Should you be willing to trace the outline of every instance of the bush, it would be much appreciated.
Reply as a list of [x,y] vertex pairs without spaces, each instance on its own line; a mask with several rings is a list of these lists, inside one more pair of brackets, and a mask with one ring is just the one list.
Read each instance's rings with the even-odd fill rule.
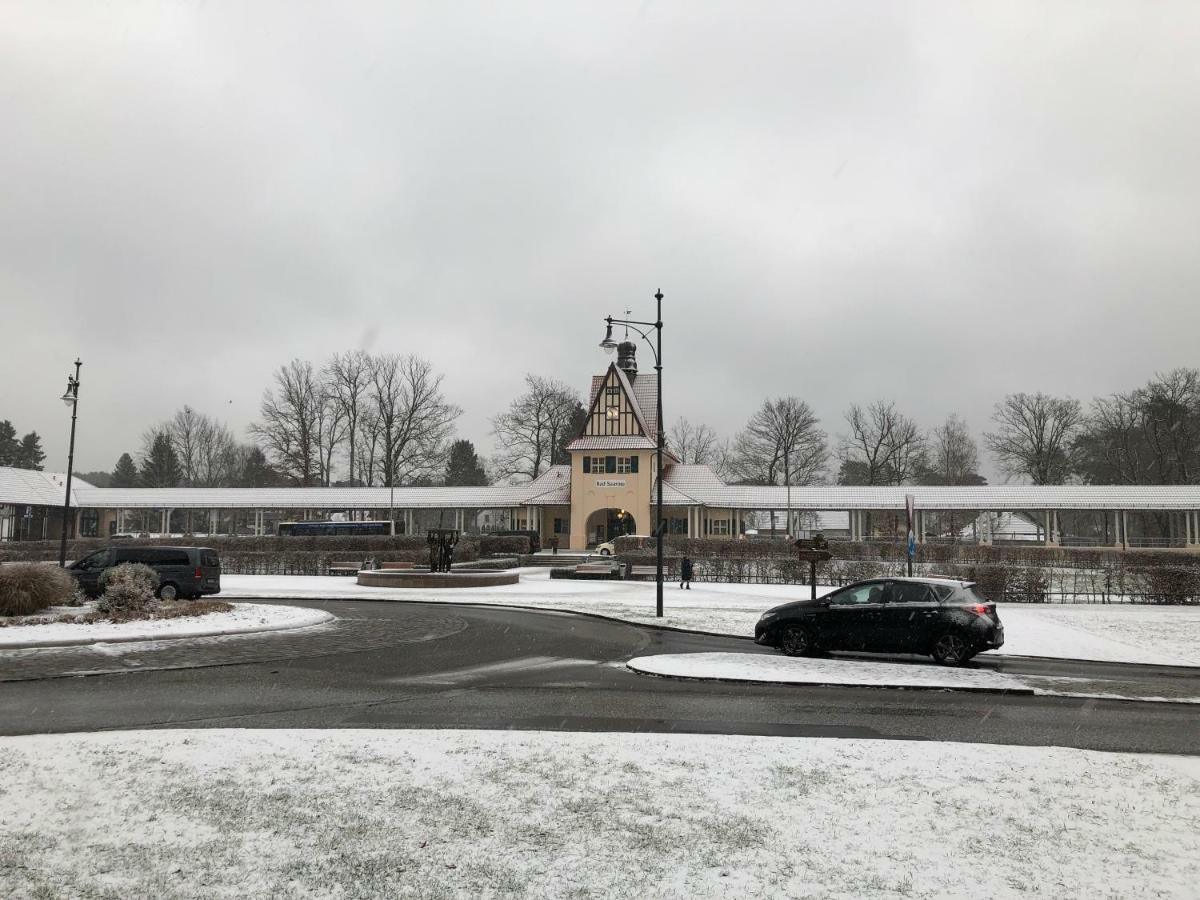
[[74,597],[79,585],[72,576],[56,565],[33,563],[21,563],[9,565],[0,565],[0,615],[10,616],[27,615],[50,606],[68,604]]
[[1138,567],[1131,572],[1141,581],[1140,592],[1148,603],[1174,605],[1200,602],[1200,573],[1193,569],[1184,568]]
[[100,583],[103,593],[97,604],[97,610],[104,614],[140,610],[152,602],[159,585],[159,577],[153,569],[143,564],[124,563],[115,567],[107,569],[101,574]]
[[528,555],[531,551],[531,539],[526,535],[500,535],[487,534],[479,536],[479,555]]

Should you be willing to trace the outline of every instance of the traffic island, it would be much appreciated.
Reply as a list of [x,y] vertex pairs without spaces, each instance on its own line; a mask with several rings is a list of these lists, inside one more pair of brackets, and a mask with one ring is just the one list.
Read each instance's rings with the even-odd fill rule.
[[436,590],[503,586],[517,584],[520,574],[516,571],[465,571],[439,572],[404,570],[359,570],[356,583],[363,586],[414,589],[432,589]]

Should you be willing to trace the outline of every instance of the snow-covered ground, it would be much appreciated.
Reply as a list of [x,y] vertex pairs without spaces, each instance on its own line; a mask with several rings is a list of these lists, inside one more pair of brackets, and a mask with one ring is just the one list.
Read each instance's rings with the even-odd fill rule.
[[16,626],[0,629],[0,649],[25,648],[43,646],[193,637],[284,630],[313,626],[331,621],[336,617],[322,610],[263,604],[235,603],[232,612],[216,612],[203,615],[125,622],[68,623],[60,622],[36,625]]
[[638,673],[676,677],[798,684],[881,686],[913,688],[943,688],[959,690],[1031,692],[1031,688],[1019,678],[985,669],[949,668],[938,666],[839,658],[792,658],[780,655],[760,655],[739,653],[703,652],[678,654],[663,654],[633,658],[626,665]]
[[514,732],[198,730],[0,738],[0,894],[8,897],[91,896],[181,898],[248,897],[787,897],[862,898],[900,897],[1195,898],[1200,872],[1200,759],[989,745],[725,736]]
[[[807,586],[697,583],[688,591],[681,591],[677,583],[666,586],[664,619],[655,618],[655,587],[652,583],[551,580],[546,569],[522,569],[519,585],[437,591],[362,587],[349,578],[302,576],[254,576],[222,575],[222,598],[400,599],[427,602],[475,602],[588,612],[641,623],[750,637],[760,613],[771,606],[808,596]],[[1200,608],[1129,605],[1099,605],[1005,604],[1000,607],[1006,638],[1003,654],[1173,665],[1200,666]]]

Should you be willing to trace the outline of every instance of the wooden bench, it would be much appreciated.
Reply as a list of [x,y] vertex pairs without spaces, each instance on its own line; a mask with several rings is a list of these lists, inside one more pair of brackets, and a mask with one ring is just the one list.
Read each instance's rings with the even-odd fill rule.
[[326,574],[332,576],[355,576],[362,569],[367,567],[367,562],[354,562],[338,561],[328,563],[326,569]]
[[380,564],[379,568],[385,570],[410,570],[415,568],[415,563],[411,562],[395,561],[385,561]]
[[575,566],[574,571],[581,574],[607,574],[614,571],[614,564],[605,562],[607,563],[583,563]]
[[[653,565],[635,565],[630,567],[628,578],[649,577],[656,577],[657,573],[657,567]],[[665,580],[673,580],[674,577],[668,565],[664,564],[663,571]]]

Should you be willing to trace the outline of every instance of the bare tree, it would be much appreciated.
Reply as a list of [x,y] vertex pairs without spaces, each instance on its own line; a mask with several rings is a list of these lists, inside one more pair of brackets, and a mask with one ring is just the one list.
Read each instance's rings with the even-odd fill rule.
[[323,486],[329,486],[333,481],[333,465],[335,452],[347,438],[349,430],[345,412],[327,383],[319,386],[317,414],[318,460],[320,481]]
[[1017,393],[1008,396],[996,406],[992,419],[997,430],[985,434],[986,445],[995,455],[1001,467],[1009,478],[1027,478],[1035,485],[1062,484],[1073,474],[1075,467],[1074,446],[1083,422],[1083,413],[1079,401],[1071,398],[1056,398],[1040,393],[1034,394]]
[[413,355],[386,354],[373,358],[369,396],[381,443],[377,466],[385,486],[405,484],[420,479],[431,479],[440,474],[446,462],[446,442],[453,430],[453,423],[461,413],[461,408],[447,402],[441,392],[442,376],[434,372],[430,363]]
[[910,483],[926,465],[927,450],[924,438],[915,422],[897,409],[894,402],[878,400],[864,408],[853,403],[845,415],[850,433],[840,436],[837,454],[840,464],[839,480],[844,484],[878,485]]
[[368,397],[371,381],[372,359],[365,351],[356,350],[334,355],[325,367],[322,379],[340,412],[345,424],[344,440],[347,446],[349,478],[352,484],[361,477],[358,462],[358,449],[361,438],[360,420],[368,406]]
[[368,399],[366,407],[359,415],[357,431],[358,459],[357,458],[358,474],[351,472],[351,481],[370,487],[375,485],[380,437],[379,420]]
[[706,424],[693,425],[686,417],[680,417],[669,431],[667,445],[683,464],[713,465],[718,461],[719,441],[716,432]]
[[559,448],[579,424],[580,397],[566,385],[553,379],[527,374],[525,378],[526,391],[514,400],[506,411],[493,417],[492,426],[500,449],[492,461],[495,474],[502,479],[520,478],[534,480],[552,464]]
[[320,387],[310,362],[295,359],[275,372],[276,390],[265,390],[260,411],[261,421],[250,426],[249,431],[261,441],[279,472],[293,482],[303,486],[311,486],[318,481],[320,469],[320,429],[319,425],[321,398]]
[[927,443],[929,447],[929,470],[930,480],[937,484],[948,485],[966,485],[982,483],[978,473],[979,462],[977,445],[964,420],[956,414],[951,414],[943,425],[934,428]]
[[[828,459],[827,435],[817,427],[819,421],[808,405],[793,395],[772,400],[768,399],[752,415],[734,443],[731,462],[737,481],[753,484],[782,484],[788,488],[787,505],[789,530],[791,526],[791,486],[815,483],[823,473]],[[774,511],[772,511],[772,530],[774,530]]]

